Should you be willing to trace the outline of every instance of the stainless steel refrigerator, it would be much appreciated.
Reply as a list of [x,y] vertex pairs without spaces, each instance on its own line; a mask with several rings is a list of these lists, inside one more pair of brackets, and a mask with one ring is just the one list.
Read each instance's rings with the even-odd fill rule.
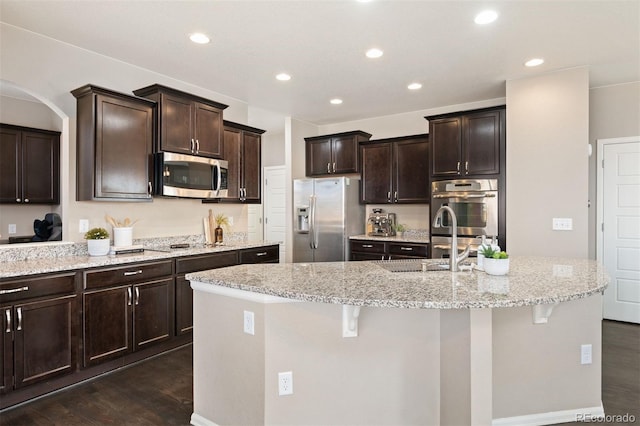
[[332,178],[295,179],[293,183],[294,232],[293,245],[293,262],[318,262],[341,261],[349,260],[349,236],[363,234],[365,230],[365,207],[359,203],[359,180],[345,177],[330,177]]

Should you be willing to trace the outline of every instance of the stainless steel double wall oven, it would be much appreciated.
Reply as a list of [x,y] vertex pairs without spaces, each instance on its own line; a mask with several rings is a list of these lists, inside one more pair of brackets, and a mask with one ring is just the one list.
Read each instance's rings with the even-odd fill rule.
[[[431,223],[433,223],[435,214],[440,207],[447,205],[455,212],[457,219],[458,248],[463,248],[467,245],[471,245],[471,256],[476,256],[478,247],[482,240],[482,236],[493,238],[498,236],[499,226],[498,216],[499,212],[499,196],[498,179],[459,179],[455,180],[432,181],[431,196]],[[438,258],[449,257],[453,231],[451,224],[451,217],[447,214],[443,214],[441,220],[440,227],[432,227],[431,232],[432,258]]]

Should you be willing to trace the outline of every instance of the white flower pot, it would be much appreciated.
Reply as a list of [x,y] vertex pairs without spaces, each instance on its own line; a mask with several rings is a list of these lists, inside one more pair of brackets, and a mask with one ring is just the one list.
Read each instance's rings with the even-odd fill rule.
[[108,254],[110,249],[110,239],[97,239],[87,240],[88,252],[90,256],[103,256]]
[[509,259],[502,259],[484,258],[483,263],[483,267],[485,272],[490,275],[506,275],[509,271]]
[[132,245],[132,233],[133,227],[114,227],[113,229],[114,247],[127,247]]

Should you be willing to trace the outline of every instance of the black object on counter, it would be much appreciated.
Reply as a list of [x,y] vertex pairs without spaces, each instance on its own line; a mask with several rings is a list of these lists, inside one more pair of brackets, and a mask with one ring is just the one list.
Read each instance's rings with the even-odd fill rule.
[[34,242],[51,241],[62,241],[62,224],[60,216],[56,213],[47,213],[44,220],[40,220],[38,219],[34,220],[34,228],[35,236],[30,240]]

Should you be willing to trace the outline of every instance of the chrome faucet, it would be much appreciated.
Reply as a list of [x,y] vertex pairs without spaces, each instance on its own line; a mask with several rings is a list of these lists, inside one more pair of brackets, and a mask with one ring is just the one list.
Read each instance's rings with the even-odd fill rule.
[[457,226],[457,218],[453,209],[448,206],[442,206],[437,211],[434,217],[432,227],[437,228],[442,227],[442,215],[444,211],[448,212],[451,217],[452,239],[450,250],[449,263],[449,270],[452,272],[459,272],[459,264],[468,257],[470,251],[470,247],[468,244],[460,256],[458,256]]

